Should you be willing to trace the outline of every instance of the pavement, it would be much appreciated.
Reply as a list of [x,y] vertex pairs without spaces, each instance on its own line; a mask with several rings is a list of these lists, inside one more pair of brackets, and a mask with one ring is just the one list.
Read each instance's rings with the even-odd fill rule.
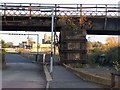
[[[104,86],[97,84],[91,82],[85,81],[81,79],[69,71],[67,71],[69,70],[62,66],[54,66],[52,76],[53,77],[52,81],[49,82],[50,88],[84,88],[82,89],[87,88],[95,88],[93,89],[100,88],[98,89],[105,90],[103,89],[104,87]],[[50,67],[48,66],[47,66],[48,68]]]
[[18,54],[6,54],[6,57],[7,65],[6,69],[2,71],[2,88],[44,88],[46,87],[46,83],[45,76],[44,74],[42,65],[34,63],[30,63],[33,62],[25,58]]
[[[71,72],[66,68],[62,66],[58,65],[54,65],[53,68],[53,72],[51,73],[52,77],[52,80],[51,77],[49,74],[49,66],[48,64],[46,68],[39,64],[33,63],[32,64],[32,60],[27,59],[22,56],[18,54],[6,54],[7,67],[2,73],[2,87],[5,88],[33,88],[33,89],[34,90],[34,88],[42,88],[46,88],[47,85],[47,88],[76,88],[80,89],[91,88],[104,90],[104,86],[90,82],[86,81],[81,79]],[[44,74],[45,71],[45,76]],[[43,69],[44,67],[44,71]],[[45,77],[46,75],[46,79]]]

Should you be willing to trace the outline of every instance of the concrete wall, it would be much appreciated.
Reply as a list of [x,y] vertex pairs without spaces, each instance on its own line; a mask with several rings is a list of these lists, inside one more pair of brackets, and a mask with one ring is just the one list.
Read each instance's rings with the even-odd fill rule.
[[[88,81],[96,83],[110,87],[111,87],[111,78],[107,78],[96,75],[95,75],[88,73],[87,73],[83,71],[78,71],[71,67],[65,64],[64,65],[64,66],[76,75],[82,79]],[[116,80],[115,83],[115,88],[120,88],[120,81],[118,80]]]

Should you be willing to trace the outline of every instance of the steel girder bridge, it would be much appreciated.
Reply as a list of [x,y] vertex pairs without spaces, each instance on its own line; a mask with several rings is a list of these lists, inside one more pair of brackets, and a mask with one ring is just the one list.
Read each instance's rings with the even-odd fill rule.
[[92,27],[90,28],[86,28],[87,32],[87,34],[91,34],[106,35],[119,35],[120,33],[120,10],[119,10],[120,8],[118,4],[48,4],[30,3],[0,3],[0,16],[2,17],[0,21],[2,24],[2,30],[5,31],[46,31],[50,32],[51,30],[51,17],[52,13],[51,8],[55,9],[54,10],[55,20],[55,27],[54,32],[59,31],[61,30],[61,26],[58,21],[59,21],[59,18],[64,17],[70,17],[77,18],[84,17],[88,19],[92,24]]
[[[0,6],[0,14],[1,18],[0,23],[2,24],[1,26],[3,31],[44,31],[51,32],[51,24],[53,13],[53,9],[54,11],[54,41],[55,43],[56,33],[57,31],[60,32],[62,31],[62,27],[63,27],[61,23],[61,19],[65,17],[74,19],[75,21],[76,22],[81,24],[83,22],[84,27],[85,25],[84,30],[87,31],[87,34],[104,35],[120,35],[120,9],[119,11],[120,7],[118,4],[47,4],[29,3],[1,3]],[[85,46],[83,49],[80,44],[79,46],[80,48],[78,49],[74,49],[74,48],[71,50],[67,49],[63,50],[62,48],[62,53],[65,57],[63,58],[65,62],[77,62],[86,63],[87,57],[86,58],[87,54]],[[86,39],[87,38],[83,37],[83,40],[81,36],[81,40],[80,38],[77,39],[73,38],[71,39],[67,39],[61,42],[65,43],[67,43],[62,46],[67,45],[68,47],[68,43],[72,43],[74,47],[77,43],[86,43]],[[70,58],[65,56],[71,56],[71,53],[77,55],[75,54],[79,54],[81,56],[84,52],[84,57],[82,58],[83,57],[76,59],[77,58],[68,59]],[[69,23],[68,20],[66,19],[66,23]],[[54,46],[54,54],[55,52],[55,44]]]

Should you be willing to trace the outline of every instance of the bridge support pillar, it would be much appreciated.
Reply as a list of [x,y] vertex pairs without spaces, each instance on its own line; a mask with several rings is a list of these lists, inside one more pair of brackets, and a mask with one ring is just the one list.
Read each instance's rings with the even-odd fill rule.
[[86,30],[83,28],[81,28],[79,23],[78,21],[77,23],[78,19],[68,18],[63,18],[62,20],[61,18],[62,25],[63,25],[61,30],[60,33],[60,55],[61,63],[67,63],[65,64],[72,63],[78,63],[82,64],[86,63],[87,58],[87,54],[86,43],[87,42],[86,37]]

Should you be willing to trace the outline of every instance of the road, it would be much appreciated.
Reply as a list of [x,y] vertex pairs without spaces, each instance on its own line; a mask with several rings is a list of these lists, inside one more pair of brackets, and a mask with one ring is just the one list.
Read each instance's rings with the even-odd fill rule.
[[28,59],[27,59],[24,57],[18,54],[5,54],[5,59],[7,63],[32,63],[32,61]]
[[5,56],[7,64],[7,67],[4,71],[3,69],[2,76],[2,87],[5,88],[45,88],[46,82],[45,77],[42,66],[39,64],[31,63],[33,62],[29,60],[18,54],[6,54]]

